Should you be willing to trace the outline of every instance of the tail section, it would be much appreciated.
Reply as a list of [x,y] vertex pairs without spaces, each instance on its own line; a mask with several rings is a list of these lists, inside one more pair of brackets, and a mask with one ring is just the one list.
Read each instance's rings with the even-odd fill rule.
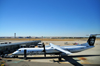
[[94,46],[94,45],[96,38],[97,35],[100,35],[100,34],[90,34],[90,36],[87,42],[89,45],[90,46]]

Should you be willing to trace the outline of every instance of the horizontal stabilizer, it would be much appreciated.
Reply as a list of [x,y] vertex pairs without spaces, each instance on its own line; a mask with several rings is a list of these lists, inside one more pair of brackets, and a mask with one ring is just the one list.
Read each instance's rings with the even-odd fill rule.
[[90,37],[100,35],[100,34],[90,34]]

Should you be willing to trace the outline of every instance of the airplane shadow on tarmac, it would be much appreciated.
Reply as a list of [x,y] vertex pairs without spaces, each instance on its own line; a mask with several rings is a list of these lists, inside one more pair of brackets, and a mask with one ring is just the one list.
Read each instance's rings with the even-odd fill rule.
[[[84,66],[78,62],[76,61],[80,61],[80,59],[76,59],[78,60],[72,58],[84,57],[96,56],[100,56],[100,55],[72,55],[70,56],[61,56],[61,58],[65,59],[60,61],[58,60],[53,60],[53,62],[58,62],[60,64],[59,62],[65,62],[66,61],[70,63],[75,66]],[[27,57],[27,59],[51,59],[52,58],[52,59],[56,58],[60,58],[58,57],[55,56],[55,57]],[[23,59],[23,57],[19,57],[19,59]],[[82,59],[85,60],[84,58]]]

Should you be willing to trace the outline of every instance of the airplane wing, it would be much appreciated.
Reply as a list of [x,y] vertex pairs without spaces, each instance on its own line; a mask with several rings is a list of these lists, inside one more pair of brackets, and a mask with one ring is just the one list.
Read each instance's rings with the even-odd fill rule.
[[71,52],[63,50],[63,49],[58,46],[54,45],[55,44],[50,43],[50,46],[56,50],[67,54],[73,54]]

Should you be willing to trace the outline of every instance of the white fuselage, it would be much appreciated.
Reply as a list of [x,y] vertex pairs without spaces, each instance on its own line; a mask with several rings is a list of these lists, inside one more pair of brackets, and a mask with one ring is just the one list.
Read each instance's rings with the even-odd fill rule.
[[[24,50],[26,49],[27,50],[26,53],[28,55],[39,55],[44,54],[43,50],[45,49],[43,48],[21,48],[19,49],[12,54],[17,55],[24,55]],[[93,46],[79,46],[75,45],[77,46],[60,46],[60,48],[63,48],[61,49],[66,50],[72,53],[78,52],[91,48],[95,47]],[[51,54],[62,53],[58,51],[51,47],[45,47],[46,54]]]

